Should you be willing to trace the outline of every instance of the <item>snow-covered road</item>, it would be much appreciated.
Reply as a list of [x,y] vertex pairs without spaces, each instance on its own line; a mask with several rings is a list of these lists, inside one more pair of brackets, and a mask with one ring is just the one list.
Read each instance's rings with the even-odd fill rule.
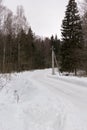
[[87,130],[87,78],[83,78],[59,76],[59,74],[52,76],[51,73],[51,69],[46,69],[44,70],[40,70],[29,72],[24,72],[19,74],[13,75],[11,81],[1,90],[0,95],[0,130],[52,130]]
[[49,89],[49,91],[50,91],[55,94],[61,97],[62,97],[63,100],[65,100],[74,105],[74,107],[78,109],[78,112],[80,112],[80,117],[81,115],[84,119],[84,121],[87,127],[87,78],[75,77],[59,76],[59,74],[52,76],[51,73],[51,69],[50,72],[46,70],[43,71],[45,72],[38,71],[38,75],[36,71],[36,75],[34,72],[34,75],[31,77],[33,77],[32,80],[33,78],[35,82],[36,79],[36,82],[40,83],[40,84]]
[[43,87],[50,88],[48,89],[55,93],[57,93],[57,95],[61,95],[63,97],[67,99],[81,109],[86,110],[87,113],[87,78],[81,79],[83,78],[71,77],[63,76],[59,76],[59,74],[55,75],[52,76],[51,74],[51,70],[50,72],[46,70],[42,71],[36,71],[32,77],[32,79],[38,83],[42,84],[43,85],[45,86]]

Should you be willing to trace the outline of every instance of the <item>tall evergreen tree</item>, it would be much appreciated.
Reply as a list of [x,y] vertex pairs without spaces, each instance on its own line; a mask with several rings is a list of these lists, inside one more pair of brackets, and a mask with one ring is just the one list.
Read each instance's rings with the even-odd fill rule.
[[64,71],[72,72],[74,71],[76,75],[76,70],[78,69],[80,62],[79,64],[80,60],[80,56],[79,58],[80,50],[82,49],[83,45],[83,40],[82,29],[80,17],[77,6],[77,2],[76,4],[75,0],[69,0],[69,4],[68,2],[67,8],[66,10],[64,19],[62,23],[62,40],[61,55],[61,70]]

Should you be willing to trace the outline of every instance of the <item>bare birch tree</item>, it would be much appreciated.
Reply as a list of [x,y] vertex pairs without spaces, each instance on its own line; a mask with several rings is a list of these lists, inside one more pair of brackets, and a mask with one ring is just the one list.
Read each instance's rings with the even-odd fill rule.
[[17,9],[17,14],[14,18],[14,22],[15,34],[18,35],[18,68],[20,72],[20,36],[21,30],[24,30],[26,33],[28,30],[28,24],[25,16],[23,7],[22,6],[18,6]]

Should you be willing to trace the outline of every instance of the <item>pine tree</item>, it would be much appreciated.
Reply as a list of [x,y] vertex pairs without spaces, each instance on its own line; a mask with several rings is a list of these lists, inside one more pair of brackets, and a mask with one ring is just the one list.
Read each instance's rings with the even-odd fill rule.
[[64,71],[73,72],[74,70],[76,76],[76,70],[78,69],[80,60],[79,54],[81,49],[82,49],[83,45],[83,40],[82,29],[80,16],[78,11],[77,4],[75,1],[76,0],[69,0],[69,4],[68,2],[67,8],[66,10],[64,19],[62,23],[62,40],[61,55],[61,70]]

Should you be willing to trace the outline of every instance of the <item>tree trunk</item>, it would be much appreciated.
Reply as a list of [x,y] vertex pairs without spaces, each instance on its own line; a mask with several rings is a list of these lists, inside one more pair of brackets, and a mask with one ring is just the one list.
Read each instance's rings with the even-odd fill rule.
[[74,72],[75,70],[75,76],[77,76],[77,69],[75,68]]
[[3,62],[2,71],[4,74],[5,70],[5,65],[6,53],[6,41],[4,40],[3,53]]

